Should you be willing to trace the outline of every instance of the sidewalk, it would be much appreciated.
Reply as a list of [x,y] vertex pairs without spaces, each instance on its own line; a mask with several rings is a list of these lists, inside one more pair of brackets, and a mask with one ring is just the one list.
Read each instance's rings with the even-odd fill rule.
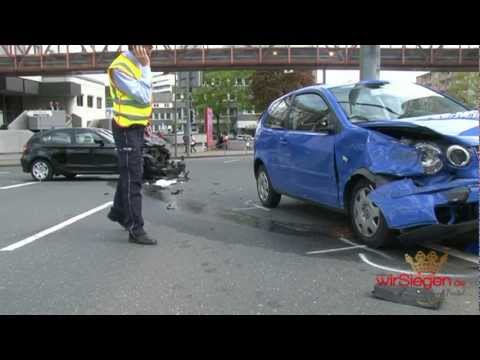
[[[248,151],[244,150],[213,150],[193,152],[190,156],[187,156],[184,151],[184,149],[179,147],[178,150],[177,159],[183,156],[187,159],[201,158],[220,157],[243,156],[253,156],[253,150]],[[174,152],[172,149],[172,158],[174,158]]]
[[[187,159],[223,157],[242,156],[252,156],[254,151],[236,150],[218,150],[200,151],[192,153],[189,157],[185,154],[184,150],[179,147],[178,150],[177,158],[174,157],[174,152],[172,149],[172,159],[178,159],[183,156]],[[21,166],[20,161],[20,155],[12,155],[0,154],[0,167],[5,166]]]
[[5,166],[21,166],[20,160],[21,156],[21,154],[0,154],[0,167]]

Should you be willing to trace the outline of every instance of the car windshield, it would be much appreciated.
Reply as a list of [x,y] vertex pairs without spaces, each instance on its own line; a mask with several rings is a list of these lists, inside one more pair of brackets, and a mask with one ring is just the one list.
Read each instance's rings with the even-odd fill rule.
[[469,109],[444,96],[419,85],[406,83],[399,84],[384,82],[372,82],[333,87],[329,89],[333,94],[349,118],[353,122],[360,122],[382,120],[393,120],[442,114],[464,112]]

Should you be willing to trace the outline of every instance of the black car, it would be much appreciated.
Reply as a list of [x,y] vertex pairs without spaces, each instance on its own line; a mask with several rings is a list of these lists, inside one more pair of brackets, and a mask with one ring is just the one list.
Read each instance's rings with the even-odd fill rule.
[[[29,172],[35,180],[42,181],[50,180],[54,175],[62,175],[72,180],[78,174],[118,174],[118,158],[117,151],[111,131],[98,128],[60,128],[37,133],[26,143],[21,160],[22,167],[24,172]],[[183,161],[174,162],[170,160],[170,152],[166,142],[160,138],[146,138],[143,154],[144,164],[144,180],[153,181],[163,178],[173,179],[185,173],[185,165]]]

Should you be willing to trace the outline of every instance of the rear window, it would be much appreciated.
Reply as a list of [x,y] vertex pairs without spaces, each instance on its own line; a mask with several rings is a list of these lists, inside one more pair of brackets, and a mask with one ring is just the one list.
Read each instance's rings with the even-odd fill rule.
[[67,132],[53,132],[42,136],[41,141],[45,144],[70,144],[72,143],[71,134]]

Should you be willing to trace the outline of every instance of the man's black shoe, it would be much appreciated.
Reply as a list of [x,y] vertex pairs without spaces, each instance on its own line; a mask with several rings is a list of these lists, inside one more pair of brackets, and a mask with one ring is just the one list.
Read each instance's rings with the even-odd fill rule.
[[107,215],[107,216],[111,221],[119,223],[125,230],[128,230],[127,226],[123,223],[123,219],[122,219],[111,209]]
[[156,245],[157,243],[158,242],[154,239],[150,238],[147,234],[137,235],[130,233],[129,236],[129,242],[145,245]]

